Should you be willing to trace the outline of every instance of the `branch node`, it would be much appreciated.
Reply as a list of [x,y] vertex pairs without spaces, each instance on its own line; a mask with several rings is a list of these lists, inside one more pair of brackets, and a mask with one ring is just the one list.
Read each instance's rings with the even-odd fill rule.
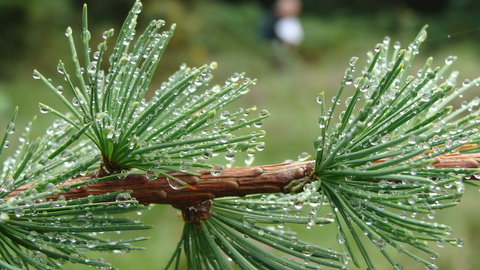
[[305,185],[309,183],[313,182],[317,180],[317,176],[313,172],[309,175],[303,178],[294,180],[289,182],[284,188],[283,191],[285,193],[297,193],[302,192]]
[[184,221],[186,222],[190,222],[194,224],[198,232],[202,231],[201,227],[203,222],[207,221],[210,216],[214,214],[211,210],[212,204],[213,206],[213,201],[211,200],[206,200],[204,201],[189,207],[183,207],[179,209],[182,211],[182,216]]

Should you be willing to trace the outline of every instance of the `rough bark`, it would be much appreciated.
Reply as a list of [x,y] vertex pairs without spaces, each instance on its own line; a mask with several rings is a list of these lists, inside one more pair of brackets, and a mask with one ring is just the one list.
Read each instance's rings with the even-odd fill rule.
[[[61,194],[67,199],[71,199],[126,190],[133,190],[132,197],[136,198],[139,203],[146,205],[151,203],[160,204],[169,204],[177,208],[184,209],[194,206],[211,199],[230,196],[243,196],[251,194],[282,193],[292,182],[305,179],[307,182],[314,168],[314,161],[283,163],[279,164],[251,167],[241,167],[227,168],[220,176],[214,176],[208,171],[194,171],[200,176],[194,176],[182,173],[172,173],[171,175],[187,183],[192,188],[174,189],[167,178],[160,176],[154,180],[150,180],[143,174],[132,174],[125,178],[105,181],[70,189],[68,193]],[[438,168],[480,168],[480,153],[474,154],[456,154],[442,155],[435,158],[436,162],[432,165]],[[58,187],[69,185],[90,179],[86,177],[70,179]],[[9,196],[14,196],[19,192],[25,190],[30,186],[22,186]]]

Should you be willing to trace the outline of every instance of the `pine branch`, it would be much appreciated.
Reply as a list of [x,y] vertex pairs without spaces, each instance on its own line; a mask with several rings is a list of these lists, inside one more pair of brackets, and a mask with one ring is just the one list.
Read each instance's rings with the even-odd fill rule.
[[[472,86],[480,84],[480,78],[463,82],[461,88],[455,88],[458,73],[444,74],[456,58],[448,56],[443,67],[434,68],[430,57],[416,77],[409,75],[415,56],[427,33],[425,27],[405,50],[396,42],[391,52],[389,37],[368,54],[369,66],[354,78],[358,56],[351,59],[339,89],[328,109],[323,91],[317,98],[320,108],[319,133],[313,144],[316,160],[245,168],[231,168],[236,153],[245,152],[245,165],[252,165],[255,152],[264,150],[262,123],[271,114],[262,109],[257,116],[251,114],[256,108],[240,108],[235,112],[223,111],[226,105],[247,93],[256,82],[237,72],[223,84],[208,88],[216,63],[195,68],[184,65],[155,91],[151,100],[144,96],[175,26],[163,32],[164,21],[155,20],[135,39],[136,20],[142,8],[141,2],[137,1],[128,15],[110,56],[108,70],[101,69],[106,60],[107,42],[113,35],[113,30],[107,31],[91,57],[86,5],[83,13],[81,53],[77,53],[72,29],[68,28],[66,34],[72,51],[75,76],[71,76],[60,60],[58,67],[74,96],[70,103],[63,94],[63,86],[57,86],[35,69],[33,77],[44,82],[71,111],[66,114],[40,103],[41,113],[53,113],[59,118],[43,137],[29,141],[30,124],[15,155],[7,159],[2,170],[0,228],[7,235],[0,241],[0,254],[16,253],[16,259],[7,258],[0,263],[18,266],[31,265],[40,269],[47,268],[38,260],[29,260],[29,254],[40,250],[40,244],[51,247],[60,253],[45,255],[56,260],[64,260],[65,256],[83,256],[84,243],[89,250],[131,250],[128,242],[111,245],[87,233],[102,231],[144,229],[149,227],[127,219],[104,216],[109,213],[139,210],[149,203],[169,204],[182,210],[185,226],[180,242],[166,268],[178,264],[183,249],[190,269],[229,269],[227,256],[244,269],[300,269],[317,267],[306,262],[342,269],[350,260],[360,268],[360,263],[352,248],[356,246],[368,268],[374,269],[374,263],[365,247],[367,243],[374,244],[395,269],[401,269],[384,248],[390,246],[435,270],[435,265],[418,255],[404,250],[403,245],[412,246],[434,258],[439,255],[428,247],[428,242],[464,246],[464,239],[450,237],[452,229],[447,225],[427,221],[434,218],[435,211],[457,205],[464,191],[464,183],[478,185],[470,180],[479,179],[480,145],[480,98],[476,98],[455,110],[448,104]],[[341,253],[297,240],[294,230],[284,224],[303,224],[308,228],[334,222]],[[75,247],[62,245],[65,233],[75,232]],[[7,135],[14,132],[15,110],[1,146],[8,147]],[[211,158],[220,155],[227,159],[226,170],[222,165],[209,163]],[[249,238],[279,251],[280,255],[258,247]],[[341,102],[350,84],[356,88]],[[333,212],[321,217],[324,205]],[[78,226],[86,221],[94,221],[95,226]],[[49,237],[53,230],[59,234],[58,239]],[[30,236],[36,244],[23,241]],[[9,245],[9,251],[2,250],[1,245]],[[93,265],[89,259],[80,263]]]
[[[310,176],[314,168],[314,160],[301,162],[285,163],[252,167],[239,167],[227,168],[221,175],[216,176],[205,170],[194,171],[195,175],[178,172],[171,173],[171,175],[187,183],[191,188],[176,189],[174,182],[165,176],[161,175],[154,180],[150,180],[146,174],[130,174],[124,179],[116,179],[106,180],[93,184],[88,184],[73,188],[62,194],[67,200],[87,197],[91,195],[95,195],[132,190],[131,194],[141,204],[147,205],[152,203],[159,204],[169,204],[178,208],[189,207],[210,199],[233,196],[242,196],[254,194],[277,193],[289,192],[296,188],[301,187],[312,180]],[[435,161],[432,165],[436,168],[452,168],[463,169],[480,167],[480,153],[454,153],[435,157]],[[65,191],[64,187],[73,185],[94,179],[94,176],[69,179],[56,187]],[[10,193],[9,197],[15,196],[19,193],[29,189],[33,185],[25,185]],[[58,196],[47,198],[55,200]],[[378,162],[387,161],[383,159]]]
[[[60,194],[67,199],[83,198],[92,195],[96,195],[127,190],[133,190],[131,194],[141,204],[170,204],[176,207],[187,207],[210,199],[231,196],[243,196],[251,194],[276,193],[284,192],[284,188],[291,183],[298,180],[306,179],[313,171],[314,161],[286,163],[253,167],[241,167],[227,168],[221,175],[216,176],[205,170],[194,171],[195,175],[178,172],[168,174],[181,180],[191,186],[191,188],[178,189],[175,182],[168,177],[161,175],[154,180],[150,180],[146,174],[130,174],[124,179],[115,179],[102,181],[95,184],[90,184],[72,188],[68,192]],[[92,180],[92,177],[79,177],[66,181],[57,187],[61,189],[66,186],[71,186],[77,183]],[[14,196],[20,192],[24,191],[32,186],[26,184],[9,195]]]

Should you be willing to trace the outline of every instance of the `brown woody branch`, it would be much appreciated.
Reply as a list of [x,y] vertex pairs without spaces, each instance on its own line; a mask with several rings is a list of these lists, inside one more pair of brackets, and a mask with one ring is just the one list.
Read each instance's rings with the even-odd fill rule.
[[[137,199],[139,203],[146,205],[151,203],[160,204],[168,204],[181,209],[187,208],[215,198],[231,196],[243,196],[251,194],[276,193],[286,192],[286,187],[290,188],[295,181],[307,182],[314,169],[314,161],[286,163],[253,167],[237,167],[225,169],[221,176],[214,176],[210,172],[202,170],[194,172],[200,176],[194,176],[182,173],[172,173],[171,175],[182,180],[192,187],[177,190],[171,187],[168,180],[161,175],[155,180],[150,180],[143,174],[133,174],[121,180],[119,179],[104,181],[94,184],[85,185],[71,189],[68,193],[62,194],[67,200],[89,196],[127,190],[134,191],[131,195]],[[480,168],[480,153],[474,154],[456,154],[442,155],[435,158],[436,162],[432,165],[438,168]],[[68,180],[57,187],[69,185],[90,179],[89,177],[81,177]],[[22,186],[9,196],[14,196],[19,192],[26,190],[31,186]]]
[[[183,181],[193,188],[173,189],[166,177],[160,176],[154,180],[149,180],[145,174],[132,174],[123,179],[108,180],[73,188],[67,193],[61,194],[68,200],[83,197],[127,190],[132,190],[131,196],[136,198],[139,203],[146,205],[151,203],[160,204],[169,204],[178,208],[188,207],[211,199],[230,196],[243,196],[251,194],[270,193],[281,193],[290,182],[309,176],[313,172],[314,162],[310,161],[251,167],[240,167],[228,168],[218,177],[205,170],[195,171],[200,176],[194,176],[183,173],[174,172],[169,174]],[[66,181],[57,187],[67,186],[92,179],[89,177],[79,177]],[[31,187],[27,185],[19,188],[9,195],[12,196]]]

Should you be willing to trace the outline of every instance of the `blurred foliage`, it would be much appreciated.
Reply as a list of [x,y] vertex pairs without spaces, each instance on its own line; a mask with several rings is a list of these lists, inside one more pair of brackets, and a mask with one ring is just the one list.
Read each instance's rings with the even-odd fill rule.
[[[220,66],[214,73],[214,80],[221,83],[233,73],[246,71],[247,76],[260,79],[249,94],[234,104],[234,108],[255,104],[259,109],[268,109],[272,115],[262,128],[267,131],[265,151],[257,155],[254,165],[282,162],[286,159],[295,159],[300,152],[313,152],[312,140],[318,131],[317,122],[318,113],[315,99],[319,92],[326,91],[326,98],[330,99],[340,82],[350,57],[356,55],[365,63],[365,52],[386,35],[405,43],[411,40],[423,25],[429,24],[429,37],[422,47],[422,56],[434,55],[434,65],[442,64],[444,58],[451,54],[460,57],[453,68],[459,70],[462,78],[474,78],[480,74],[480,56],[477,50],[480,34],[477,24],[480,11],[480,4],[472,0],[451,1],[398,1],[394,4],[378,0],[304,1],[304,11],[301,17],[306,39],[299,47],[288,51],[274,51],[270,43],[259,38],[258,23],[263,13],[262,6],[258,1],[207,1],[143,0],[144,8],[139,24],[142,29],[152,19],[164,18],[168,24],[177,23],[177,28],[159,67],[159,71],[152,85],[158,86],[184,62],[195,67],[215,60]],[[59,58],[71,66],[67,39],[63,36],[67,26],[72,26],[75,35],[79,33],[81,7],[84,2],[88,3],[93,44],[100,42],[102,31],[112,28],[118,29],[134,0],[72,1],[14,1],[2,0],[0,4],[0,98],[0,126],[5,126],[14,107],[20,104],[20,111],[17,123],[19,129],[38,112],[38,101],[47,102],[53,106],[62,106],[53,102],[53,95],[31,77],[33,69],[41,70],[44,75],[59,80],[63,79],[54,71]],[[158,269],[168,258],[181,232],[181,218],[175,218],[176,210],[168,206],[157,205],[140,216],[145,223],[157,227],[149,232],[152,239],[145,243],[147,250],[124,254],[105,254],[106,259],[122,269]],[[480,267],[476,252],[480,247],[480,239],[476,233],[480,228],[480,219],[473,214],[478,206],[476,190],[467,190],[463,203],[453,211],[438,211],[436,219],[439,223],[455,219],[454,232],[468,241],[463,249],[447,247],[440,250],[441,255],[437,262],[440,269],[474,269]],[[42,114],[35,125],[50,125],[51,117]],[[324,245],[336,245],[335,239],[326,244],[323,236],[309,236],[306,229],[303,236],[314,237]],[[275,68],[271,60],[275,56],[285,63],[282,69]],[[424,268],[406,259],[403,263],[414,269]],[[335,233],[335,229],[325,226],[325,234]],[[85,269],[73,266],[68,269]]]

